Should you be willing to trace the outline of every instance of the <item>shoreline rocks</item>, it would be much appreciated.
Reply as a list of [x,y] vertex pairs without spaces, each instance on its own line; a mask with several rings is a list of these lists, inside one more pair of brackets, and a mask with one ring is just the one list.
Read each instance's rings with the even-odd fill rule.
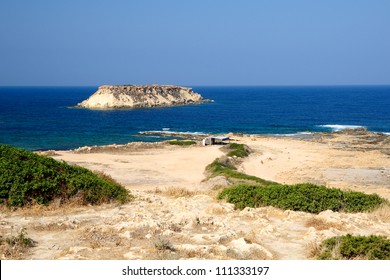
[[110,109],[133,108],[141,108],[162,107],[183,105],[194,104],[198,104],[208,102],[212,102],[212,100],[204,99],[200,94],[193,91],[192,88],[170,85],[159,85],[154,84],[150,85],[134,85],[112,86],[106,85],[100,86],[96,92],[87,99],[76,105],[75,107],[94,109]]

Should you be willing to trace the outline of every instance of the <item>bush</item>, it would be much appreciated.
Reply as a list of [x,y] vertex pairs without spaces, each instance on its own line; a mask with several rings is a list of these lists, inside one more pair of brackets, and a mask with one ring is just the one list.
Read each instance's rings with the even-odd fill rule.
[[362,193],[348,191],[344,191],[334,188],[328,188],[324,186],[319,186],[311,184],[284,185],[273,183],[265,186],[245,185],[239,185],[224,189],[218,196],[219,199],[226,199],[228,203],[233,203],[237,208],[242,209],[246,207],[254,207],[272,206],[286,210],[302,211],[312,213],[318,213],[326,210],[352,212],[360,212],[373,210],[386,201],[384,199],[375,194],[370,195]]
[[222,159],[216,159],[210,164],[206,167],[206,169],[210,174],[211,177],[219,176],[221,175],[230,178],[238,180],[243,180],[252,181],[262,185],[267,185],[272,183],[274,183],[257,177],[245,174],[236,170],[235,166],[227,161],[225,161],[224,163]]
[[358,259],[381,260],[390,260],[390,240],[383,236],[353,236],[349,234],[348,235],[330,238],[323,241],[320,247],[320,252],[317,258],[322,260],[339,259]]
[[171,145],[188,146],[196,144],[196,142],[191,140],[172,140],[167,142]]
[[249,150],[248,146],[247,146],[243,144],[231,143],[229,146],[230,151],[227,155],[227,156],[232,157],[236,156],[241,158],[246,157],[250,154],[250,150]]
[[59,162],[54,159],[34,154],[34,153],[6,145],[0,145],[0,199],[11,207],[20,207],[32,202],[46,205],[55,198],[60,198],[65,201],[77,195],[82,197],[85,203],[97,204],[116,200],[122,203],[128,201],[131,197],[126,189],[114,181],[103,178],[84,168],[76,166],[72,166],[63,162]]

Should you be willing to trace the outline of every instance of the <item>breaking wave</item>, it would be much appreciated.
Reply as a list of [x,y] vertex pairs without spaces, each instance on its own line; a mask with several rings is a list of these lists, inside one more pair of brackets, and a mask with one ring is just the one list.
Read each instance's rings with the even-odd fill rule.
[[347,129],[366,129],[366,127],[365,126],[353,125],[347,125],[331,124],[327,124],[325,125],[319,125],[319,127],[326,128],[328,128],[332,130],[333,131],[341,131]]
[[203,136],[208,135],[207,133],[201,132],[188,132],[190,131],[184,132],[177,131],[163,130],[154,130],[150,131],[140,131],[139,134],[144,135],[156,134],[163,135],[186,135]]

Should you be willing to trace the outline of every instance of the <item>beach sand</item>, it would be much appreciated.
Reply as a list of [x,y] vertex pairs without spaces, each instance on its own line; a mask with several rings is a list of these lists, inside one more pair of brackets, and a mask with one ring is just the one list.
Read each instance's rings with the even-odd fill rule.
[[[207,180],[204,168],[216,158],[225,154],[220,146],[204,147],[200,146],[182,147],[169,145],[165,143],[132,143],[127,145],[114,145],[99,147],[87,147],[72,151],[57,151],[49,153],[56,159],[106,173],[127,187],[136,197],[134,201],[123,205],[112,205],[56,208],[43,210],[39,207],[14,211],[3,211],[0,217],[3,236],[24,227],[32,239],[39,243],[23,258],[40,259],[310,259],[321,241],[329,237],[346,234],[377,234],[390,236],[390,208],[383,208],[371,213],[348,214],[325,211],[317,215],[302,212],[286,211],[271,207],[237,210],[232,205],[216,199],[217,191],[228,184],[224,178],[219,177]],[[230,135],[235,142],[247,144],[253,152],[238,165],[240,171],[269,180],[289,184],[306,182],[370,193],[377,193],[390,200],[390,144],[389,137],[367,133],[346,133],[321,134],[304,139],[264,136],[246,136]],[[159,250],[161,244],[169,245],[172,250]]]

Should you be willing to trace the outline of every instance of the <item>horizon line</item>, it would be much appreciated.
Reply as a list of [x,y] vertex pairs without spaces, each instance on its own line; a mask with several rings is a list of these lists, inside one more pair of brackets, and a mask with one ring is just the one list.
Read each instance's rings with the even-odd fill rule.
[[[192,85],[170,84],[162,84],[155,84],[158,85],[173,85],[189,87],[345,87],[352,86],[350,87],[369,86],[390,86],[390,82],[389,84],[288,84],[284,85],[272,84],[235,84],[223,85],[213,84],[201,85],[203,84],[196,85]],[[0,85],[0,87],[99,87],[104,85],[117,86],[121,86],[124,84],[102,84],[98,85]],[[153,84],[148,84],[125,84],[129,86],[134,85],[138,86],[147,85],[151,85]]]

